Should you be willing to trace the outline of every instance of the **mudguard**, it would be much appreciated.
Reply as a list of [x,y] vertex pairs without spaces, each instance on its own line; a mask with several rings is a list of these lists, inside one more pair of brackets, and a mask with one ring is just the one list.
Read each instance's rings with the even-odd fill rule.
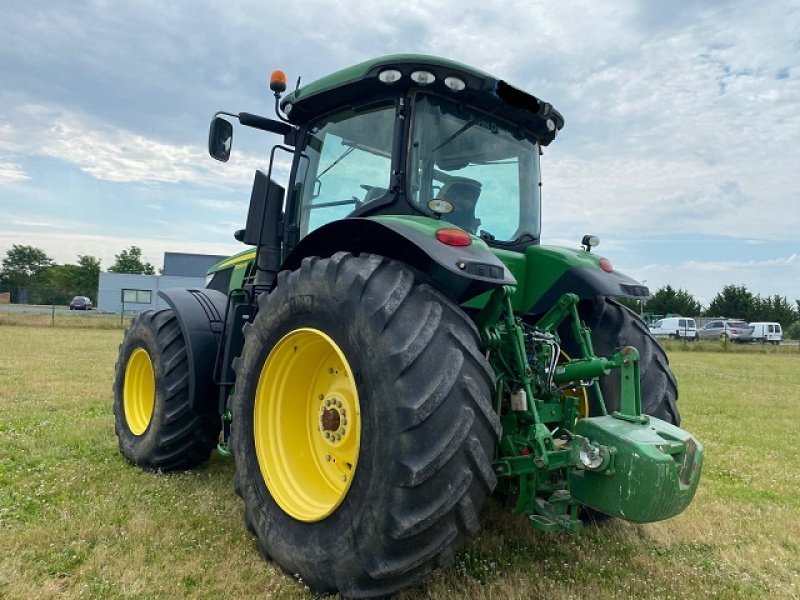
[[[496,248],[492,250],[511,272],[519,283],[512,297],[512,304],[515,311],[521,314],[540,314],[549,310],[565,292],[575,294],[581,299],[589,299],[599,296],[639,298],[650,298],[650,293],[647,287],[611,267],[610,262],[597,254],[575,249],[551,246],[531,245],[519,252]],[[466,303],[467,308],[481,309],[490,298],[487,293]]]
[[219,291],[208,289],[176,289],[161,290],[158,295],[165,300],[176,314],[186,345],[189,374],[189,386],[190,406],[195,414],[218,414],[218,387],[212,379],[219,341],[222,333],[227,296]]
[[544,312],[550,308],[563,294],[568,292],[576,294],[580,299],[589,299],[596,296],[623,297],[638,299],[646,299],[650,297],[649,289],[645,286],[621,272],[615,271],[608,273],[601,270],[589,268],[571,268],[562,274],[544,294],[538,298],[528,310],[529,313],[536,314]]
[[295,246],[282,265],[281,269],[296,270],[306,256],[328,257],[339,251],[376,254],[401,261],[430,278],[435,287],[456,302],[461,303],[477,295],[503,285],[516,285],[516,280],[509,270],[490,250],[482,240],[472,235],[472,244],[462,247],[450,246],[439,241],[435,236],[437,229],[453,227],[447,223],[426,217],[381,216],[364,218],[350,218],[332,222],[317,229],[305,237]]

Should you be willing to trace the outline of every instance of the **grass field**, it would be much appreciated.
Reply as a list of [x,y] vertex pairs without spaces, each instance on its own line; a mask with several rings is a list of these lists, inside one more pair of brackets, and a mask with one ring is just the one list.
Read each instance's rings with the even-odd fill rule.
[[[248,597],[311,598],[306,588],[262,558],[241,521],[241,503],[232,491],[233,461],[215,455],[205,469],[169,475],[145,473],[127,464],[117,451],[111,408],[113,368],[122,330],[95,326],[77,328],[43,327],[32,322],[3,320],[0,329],[0,597],[19,598],[207,598]],[[800,598],[800,352],[684,351],[677,345],[669,353],[680,384],[684,426],[699,436],[706,446],[705,472],[695,502],[683,515],[666,522],[638,526],[619,521],[574,536],[538,533],[493,500],[485,507],[481,533],[461,554],[452,568],[435,573],[423,587],[403,593],[402,598],[466,597],[471,598]]]

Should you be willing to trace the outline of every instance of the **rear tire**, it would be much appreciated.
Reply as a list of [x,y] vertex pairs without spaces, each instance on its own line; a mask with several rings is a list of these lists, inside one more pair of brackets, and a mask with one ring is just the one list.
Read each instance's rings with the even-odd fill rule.
[[174,470],[190,468],[208,460],[219,434],[220,420],[214,416],[196,415],[191,410],[189,394],[189,369],[184,338],[174,312],[166,310],[140,312],[127,331],[119,350],[119,357],[115,367],[114,398],[115,430],[119,440],[120,451],[128,460],[146,469]]
[[[290,573],[300,577],[314,592],[363,597],[390,594],[420,582],[432,569],[452,563],[456,552],[478,529],[480,508],[497,483],[491,464],[500,433],[500,422],[490,403],[494,375],[479,348],[477,329],[458,307],[427,284],[415,282],[412,271],[400,263],[377,256],[360,256],[338,253],[329,259],[305,258],[297,271],[279,273],[276,289],[259,299],[259,313],[246,332],[242,356],[235,364],[237,383],[233,405],[232,448],[236,462],[235,490],[245,501],[245,524],[256,533],[262,551]],[[333,392],[324,383],[330,372],[345,405],[349,405],[347,428],[360,431],[352,468],[350,482],[343,486],[327,485],[324,476],[336,456],[334,442],[319,437],[339,426],[339,418],[324,421]],[[301,463],[286,451],[305,435],[307,456]],[[275,437],[285,441],[283,452],[262,453]],[[263,422],[274,406],[282,417],[279,425]],[[311,352],[309,344],[316,344],[325,351]],[[355,421],[352,406],[361,407]],[[294,359],[304,370],[295,372]]]

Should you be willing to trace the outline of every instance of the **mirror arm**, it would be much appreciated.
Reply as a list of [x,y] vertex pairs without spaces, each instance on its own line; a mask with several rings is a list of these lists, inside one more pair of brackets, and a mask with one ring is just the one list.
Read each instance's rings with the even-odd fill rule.
[[258,115],[245,112],[237,114],[240,124],[265,131],[274,133],[285,136],[294,130],[294,127],[290,124],[263,117]]

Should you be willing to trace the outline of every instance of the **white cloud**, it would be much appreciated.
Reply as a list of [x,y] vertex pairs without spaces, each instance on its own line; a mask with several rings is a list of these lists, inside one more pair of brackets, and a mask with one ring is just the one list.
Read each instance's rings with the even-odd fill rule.
[[627,270],[627,274],[647,282],[652,291],[667,284],[688,290],[706,306],[726,284],[745,285],[752,293],[764,296],[780,295],[786,296],[791,303],[800,298],[800,289],[798,285],[800,278],[800,260],[795,252],[790,255],[761,260],[700,261],[685,261],[679,264],[655,263],[639,268]]
[[232,212],[243,215],[247,213],[248,203],[246,200],[239,201],[221,200],[206,198],[194,200],[194,203],[201,207],[217,211]]
[[4,218],[5,223],[18,227],[32,227],[44,229],[77,229],[84,225],[80,222],[61,219],[47,218],[43,218],[40,216],[17,216],[11,215]]
[[[52,157],[76,166],[98,180],[122,183],[159,184],[190,184],[209,187],[225,188],[235,185],[243,187],[251,183],[255,168],[265,168],[265,159],[235,151],[230,162],[224,165],[211,159],[204,147],[169,143],[101,123],[85,115],[53,106],[27,104],[17,108],[11,121],[0,124],[0,150],[19,155]],[[276,176],[288,173],[288,162],[277,160],[275,164]],[[16,166],[0,162],[0,170],[5,165]],[[23,127],[20,122],[29,123]]]
[[19,164],[8,162],[0,162],[0,185],[7,184],[12,184],[26,181],[31,178]]

